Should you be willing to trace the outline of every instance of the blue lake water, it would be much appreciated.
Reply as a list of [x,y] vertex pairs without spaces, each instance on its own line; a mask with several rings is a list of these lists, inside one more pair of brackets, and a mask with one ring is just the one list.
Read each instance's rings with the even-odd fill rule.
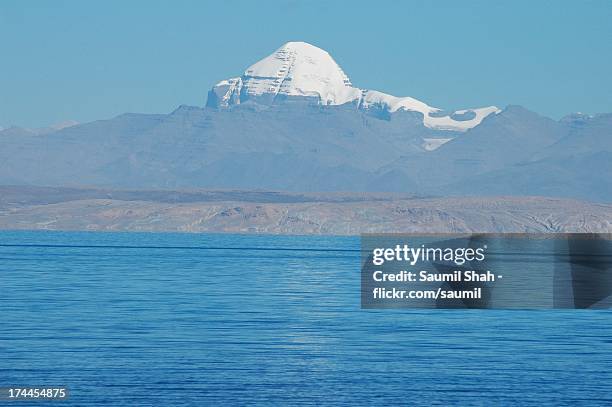
[[0,387],[14,385],[66,385],[70,391],[70,399],[60,405],[159,405],[325,404],[558,405],[604,405],[612,403],[612,311],[573,310],[529,311],[461,310],[360,310],[359,238],[353,237],[304,237],[180,234],[0,232]]

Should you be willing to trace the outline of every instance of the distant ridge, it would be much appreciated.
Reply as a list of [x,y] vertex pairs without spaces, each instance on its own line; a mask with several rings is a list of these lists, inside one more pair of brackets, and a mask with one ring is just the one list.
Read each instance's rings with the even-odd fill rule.
[[368,232],[452,232],[456,233],[477,232],[587,232],[612,233],[612,205],[596,204],[573,200],[536,197],[510,197],[506,196],[439,198],[412,197],[399,194],[297,194],[268,191],[192,191],[151,190],[146,191],[16,187],[0,187],[0,229],[120,231],[201,232],[356,235]]

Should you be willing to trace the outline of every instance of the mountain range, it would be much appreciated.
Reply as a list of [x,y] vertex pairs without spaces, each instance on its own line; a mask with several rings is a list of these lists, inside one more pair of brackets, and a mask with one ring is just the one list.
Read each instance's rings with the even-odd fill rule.
[[35,131],[12,127],[0,131],[0,184],[119,188],[200,188],[302,191],[384,191],[439,196],[466,195],[533,195],[576,198],[604,202],[612,202],[612,114],[571,114],[558,121],[537,114],[519,106],[470,108],[451,112],[436,108],[411,97],[397,97],[380,92],[354,87],[348,77],[327,52],[307,43],[290,42],[245,70],[243,75],[218,82],[209,92],[205,107],[181,106],[169,114],[146,114],[126,113],[111,119]]

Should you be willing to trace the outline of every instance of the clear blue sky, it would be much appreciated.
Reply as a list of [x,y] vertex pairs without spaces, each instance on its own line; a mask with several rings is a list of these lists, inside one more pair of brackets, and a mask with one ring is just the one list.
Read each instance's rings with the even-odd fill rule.
[[556,119],[569,112],[612,112],[612,1],[442,1],[162,1],[56,1],[0,0],[0,126],[17,125],[36,128],[72,118],[81,122],[112,117],[123,112],[169,112],[180,104],[203,105],[208,89],[218,80],[241,74],[246,67],[292,39],[306,41],[328,50],[358,87],[380,90],[399,96],[413,96],[437,107],[452,108],[518,104]]

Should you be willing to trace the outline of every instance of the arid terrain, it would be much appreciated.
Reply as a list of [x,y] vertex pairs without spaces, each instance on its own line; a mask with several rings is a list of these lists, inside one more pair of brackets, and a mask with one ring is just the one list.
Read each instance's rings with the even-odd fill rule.
[[0,187],[0,230],[76,230],[121,231],[216,232],[239,233],[354,235],[367,232],[612,232],[612,205],[557,198],[531,197],[417,197],[404,194],[364,193],[311,193],[307,194],[255,191],[212,191],[124,190],[24,187]]

